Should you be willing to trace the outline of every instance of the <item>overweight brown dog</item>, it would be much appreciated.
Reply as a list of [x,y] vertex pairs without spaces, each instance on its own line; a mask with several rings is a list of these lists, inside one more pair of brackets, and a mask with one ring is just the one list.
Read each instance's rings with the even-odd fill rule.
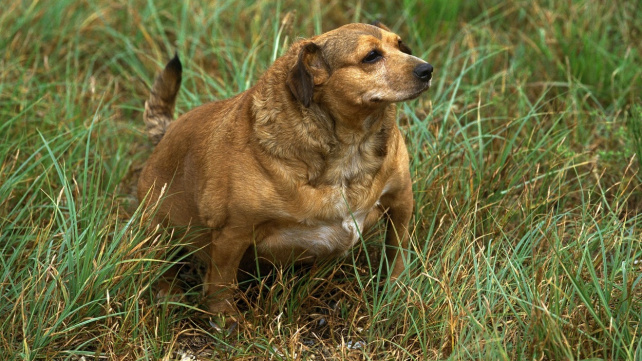
[[404,269],[404,251],[408,246],[408,224],[414,207],[407,149],[395,120],[395,103],[415,98],[430,86],[433,68],[430,64],[414,56],[400,38],[383,25],[350,24],[323,34],[297,42],[264,73],[255,86],[230,99],[208,103],[192,110],[171,122],[182,71],[180,62],[176,56],[157,78],[145,107],[144,118],[150,138],[158,143],[141,174],[138,185],[138,198],[154,204],[161,197],[156,220],[170,226],[198,226],[207,230],[195,242],[197,257],[207,265],[204,286],[210,312],[235,312],[232,287],[235,283],[239,266],[256,261],[255,256],[270,263],[311,262],[325,258],[345,255],[359,241],[359,236],[385,214],[389,219],[386,237],[386,254],[391,278],[396,278]]

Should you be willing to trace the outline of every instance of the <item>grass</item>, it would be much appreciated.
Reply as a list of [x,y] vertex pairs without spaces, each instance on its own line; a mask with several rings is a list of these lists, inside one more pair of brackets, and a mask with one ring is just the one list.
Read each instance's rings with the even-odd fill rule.
[[[53,2],[12,2],[0,15],[0,166],[0,357],[4,359],[178,359],[188,351],[202,359],[302,359],[421,360],[642,359],[642,207],[641,184],[642,118],[641,21],[639,2],[451,1],[356,2],[222,1],[61,1]],[[197,284],[186,302],[156,303],[151,286],[176,250],[172,245],[190,242],[149,226],[150,212],[138,208],[134,190],[137,172],[152,149],[143,133],[142,106],[153,76],[175,50],[185,62],[184,81],[177,106],[180,113],[209,100],[226,98],[248,88],[295,38],[315,34],[348,22],[379,19],[400,33],[417,54],[436,66],[434,87],[418,100],[399,106],[399,121],[410,149],[416,206],[413,220],[412,263],[399,284],[388,283],[380,271],[382,228],[365,235],[350,257],[304,269],[285,269],[240,287],[237,302],[246,310],[238,332],[228,335],[215,332],[200,308]]]

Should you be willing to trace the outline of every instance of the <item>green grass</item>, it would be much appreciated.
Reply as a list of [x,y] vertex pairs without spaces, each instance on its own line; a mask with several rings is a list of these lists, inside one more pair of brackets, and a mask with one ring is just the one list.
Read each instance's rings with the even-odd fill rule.
[[[202,359],[324,359],[401,360],[642,359],[642,274],[642,106],[641,11],[639,2],[494,0],[478,2],[450,1],[357,2],[231,1],[62,1],[50,2],[12,2],[0,15],[0,228],[0,359],[168,359],[176,352],[192,352]],[[177,107],[180,113],[209,100],[226,98],[248,88],[292,41],[354,21],[367,22],[380,19],[402,35],[415,54],[431,62],[436,69],[433,88],[418,100],[399,106],[399,123],[408,140],[416,204],[413,222],[412,263],[398,284],[385,283],[380,256],[383,228],[367,234],[350,257],[303,270],[290,268],[240,287],[237,300],[246,313],[236,334],[216,333],[200,308],[198,287],[182,302],[157,303],[151,287],[177,249],[172,245],[190,242],[149,227],[151,212],[138,209],[134,190],[137,174],[152,148],[143,133],[142,106],[154,74],[178,50],[186,69]]]

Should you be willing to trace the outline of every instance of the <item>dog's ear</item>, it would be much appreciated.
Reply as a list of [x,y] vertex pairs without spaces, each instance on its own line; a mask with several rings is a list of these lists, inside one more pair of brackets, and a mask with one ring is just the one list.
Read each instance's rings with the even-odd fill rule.
[[378,27],[389,32],[391,32],[393,31],[381,22],[377,20],[373,22],[372,23],[371,25]]
[[329,73],[327,65],[323,59],[321,52],[321,48],[315,43],[307,43],[300,50],[297,62],[288,75],[287,84],[295,98],[302,103],[305,107],[309,107],[312,101],[314,86],[319,85],[326,81]]
[[[399,50],[404,53],[411,55],[412,55],[412,50],[405,44],[400,40],[398,46],[399,44]],[[371,25],[375,26],[381,29],[385,30],[389,32],[393,31],[390,29],[385,25],[379,21],[374,21]]]

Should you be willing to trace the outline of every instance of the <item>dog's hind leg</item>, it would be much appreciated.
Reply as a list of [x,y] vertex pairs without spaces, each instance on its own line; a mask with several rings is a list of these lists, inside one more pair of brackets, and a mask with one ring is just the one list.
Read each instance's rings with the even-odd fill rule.
[[209,311],[215,314],[220,313],[230,315],[237,313],[233,298],[234,292],[237,282],[237,273],[243,256],[251,245],[251,234],[245,234],[245,232],[236,232],[231,229],[227,229],[220,232],[213,232],[212,237],[212,241],[208,248],[209,252],[209,262],[204,280],[204,293],[208,298],[207,302]]
[[143,118],[146,125],[146,131],[151,141],[156,144],[161,140],[173,118],[176,97],[179,90],[182,76],[182,66],[177,54],[169,62],[161,73],[156,78],[152,87],[149,98],[145,103],[145,108]]

